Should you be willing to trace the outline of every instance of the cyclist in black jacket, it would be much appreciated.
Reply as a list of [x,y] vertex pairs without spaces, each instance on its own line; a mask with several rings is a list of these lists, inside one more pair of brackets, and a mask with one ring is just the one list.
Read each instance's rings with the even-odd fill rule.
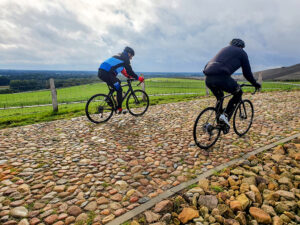
[[[245,47],[245,43],[240,39],[233,39],[230,43],[230,45],[220,50],[218,54],[208,62],[203,71],[206,76],[206,86],[210,89],[219,102],[224,95],[223,91],[233,94],[233,96],[228,103],[226,110],[220,115],[220,120],[225,122],[229,127],[229,121],[234,111],[236,105],[240,100],[242,95],[242,91],[237,83],[231,76],[236,70],[242,67],[242,71],[244,76],[256,89],[260,89],[261,85],[254,79],[249,62],[247,54],[243,49]],[[222,109],[222,100],[220,103]],[[220,104],[216,106],[219,108]]]
[[116,55],[108,59],[101,64],[98,71],[98,77],[105,82],[111,87],[115,89],[117,92],[117,99],[118,105],[117,107],[120,114],[123,111],[122,106],[122,92],[121,81],[117,78],[117,74],[121,72],[124,76],[128,77],[132,77],[141,82],[145,81],[144,80],[143,76],[138,76],[132,69],[130,62],[130,61],[134,55],[135,54],[133,49],[129,47],[125,47],[124,51],[118,55]]

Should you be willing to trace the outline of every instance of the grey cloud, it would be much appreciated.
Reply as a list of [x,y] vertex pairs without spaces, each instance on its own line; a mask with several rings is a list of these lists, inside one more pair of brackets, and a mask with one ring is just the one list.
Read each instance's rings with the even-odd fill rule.
[[[279,65],[299,63],[298,54],[300,50],[299,40],[300,31],[298,10],[300,5],[299,0],[289,0],[285,1],[275,0],[247,0],[243,1],[231,0],[204,0],[138,1],[125,0],[119,1],[98,1],[85,7],[86,2],[79,0],[69,2],[57,0],[45,10],[33,6],[14,2],[5,4],[0,10],[0,32],[4,34],[0,36],[0,68],[6,66],[13,67],[16,62],[27,67],[32,63],[34,68],[37,64],[42,68],[56,66],[60,68],[78,68],[94,70],[103,59],[121,51],[126,44],[135,48],[137,54],[132,63],[136,70],[143,71],[201,71],[206,62],[221,48],[228,44],[231,38],[238,37],[243,38],[246,42],[246,48],[254,70]],[[14,28],[4,25],[8,23],[13,24]]]

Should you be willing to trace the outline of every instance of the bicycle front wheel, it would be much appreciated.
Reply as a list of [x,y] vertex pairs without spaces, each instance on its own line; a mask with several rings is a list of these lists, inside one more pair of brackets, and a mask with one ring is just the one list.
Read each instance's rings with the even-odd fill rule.
[[113,103],[109,96],[102,94],[97,94],[93,96],[88,100],[88,101],[85,108],[86,115],[89,120],[94,123],[102,123],[108,121],[111,117],[113,113]]
[[234,130],[237,135],[242,136],[246,134],[249,130],[252,124],[254,115],[254,109],[252,104],[250,100],[242,100],[237,107],[234,113],[233,122],[233,126]]
[[130,114],[131,114],[134,116],[140,116],[144,114],[147,110],[149,106],[149,98],[145,91],[139,90],[134,90],[128,97],[126,102],[126,106]]
[[217,119],[216,118],[217,116],[216,109],[212,107],[209,107],[205,109],[198,115],[194,125],[193,134],[194,140],[197,146],[203,149],[207,149],[214,145],[218,139],[220,135],[221,130],[217,123]]

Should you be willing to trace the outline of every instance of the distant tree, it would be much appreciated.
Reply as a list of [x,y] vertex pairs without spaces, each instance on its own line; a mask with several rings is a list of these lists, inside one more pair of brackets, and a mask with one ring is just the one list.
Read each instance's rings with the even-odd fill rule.
[[13,90],[9,89],[2,89],[4,90],[0,90],[0,94],[14,93],[13,92]]
[[4,86],[9,85],[10,81],[10,79],[9,79],[5,76],[1,76],[0,74],[0,86]]
[[41,88],[41,87],[40,83],[35,80],[13,80],[11,81],[10,82],[10,89],[14,90],[15,91],[23,91],[36,90]]

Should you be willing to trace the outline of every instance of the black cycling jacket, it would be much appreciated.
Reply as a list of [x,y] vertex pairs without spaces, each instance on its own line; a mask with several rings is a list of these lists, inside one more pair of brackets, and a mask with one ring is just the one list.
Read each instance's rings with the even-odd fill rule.
[[230,45],[220,50],[217,55],[208,62],[203,71],[203,72],[206,76],[215,75],[232,75],[235,71],[241,67],[242,67],[242,71],[244,76],[252,85],[256,84],[256,81],[253,76],[249,62],[247,54],[242,48]]

